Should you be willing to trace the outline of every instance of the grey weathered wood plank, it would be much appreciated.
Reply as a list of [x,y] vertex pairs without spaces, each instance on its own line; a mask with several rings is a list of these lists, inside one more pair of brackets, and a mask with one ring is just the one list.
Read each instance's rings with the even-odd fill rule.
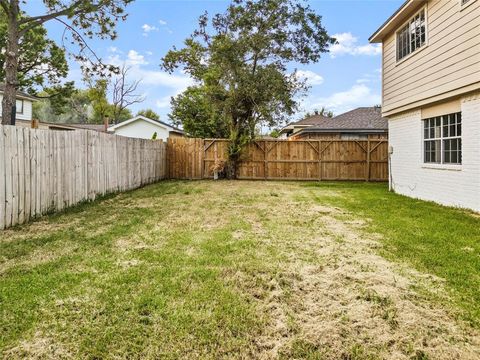
[[5,207],[6,203],[5,194],[5,176],[6,172],[5,153],[5,139],[6,137],[4,131],[4,127],[0,124],[0,230],[3,230],[5,227]]

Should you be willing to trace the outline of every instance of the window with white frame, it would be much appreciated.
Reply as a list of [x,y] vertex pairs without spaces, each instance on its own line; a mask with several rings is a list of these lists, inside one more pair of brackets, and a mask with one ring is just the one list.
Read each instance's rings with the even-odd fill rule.
[[16,113],[19,114],[23,114],[24,110],[24,101],[22,100],[18,100],[17,98],[16,103]]
[[424,130],[424,163],[449,164],[462,164],[461,124],[461,112],[425,119],[423,120]]
[[401,28],[397,33],[396,42],[396,53],[397,61],[399,61],[408,55],[412,53],[426,44],[426,18],[425,7],[414,16],[410,19],[408,23]]

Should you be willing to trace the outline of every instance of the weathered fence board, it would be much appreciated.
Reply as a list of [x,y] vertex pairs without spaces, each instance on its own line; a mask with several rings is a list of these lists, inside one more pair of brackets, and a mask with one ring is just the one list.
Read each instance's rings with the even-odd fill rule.
[[163,179],[167,176],[166,161],[166,142],[152,140],[134,139],[91,131],[62,131],[42,130],[0,125],[0,229],[23,223],[51,211],[60,210],[86,200],[92,200],[101,195],[112,192],[128,190]]
[[[238,168],[237,178],[242,179],[287,180],[345,180],[388,181],[388,140],[300,140],[296,141],[278,140],[258,140],[247,145],[243,152]],[[174,179],[195,179],[212,178],[215,164],[224,161],[228,158],[228,140],[220,139],[206,139],[170,138],[167,143],[168,177]]]

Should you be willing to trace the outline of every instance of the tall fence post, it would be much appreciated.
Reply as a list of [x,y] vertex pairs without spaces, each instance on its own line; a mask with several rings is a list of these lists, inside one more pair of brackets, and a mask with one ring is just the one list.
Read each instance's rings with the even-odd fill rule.
[[371,153],[370,138],[368,138],[367,143],[367,162],[366,177],[366,181],[370,181],[370,176],[371,158]]

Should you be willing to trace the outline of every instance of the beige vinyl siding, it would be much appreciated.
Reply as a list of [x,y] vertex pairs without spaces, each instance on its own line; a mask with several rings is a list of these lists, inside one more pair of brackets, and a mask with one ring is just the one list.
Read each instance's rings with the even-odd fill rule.
[[[462,11],[460,0],[432,0],[427,2],[427,45],[419,49],[406,58],[398,62],[396,60],[396,32],[384,39],[383,46],[383,112],[389,114],[395,113],[395,109],[409,107],[414,108],[416,103],[443,94],[458,90],[476,84],[480,87],[480,0],[476,0]],[[416,13],[412,11],[411,16]]]

